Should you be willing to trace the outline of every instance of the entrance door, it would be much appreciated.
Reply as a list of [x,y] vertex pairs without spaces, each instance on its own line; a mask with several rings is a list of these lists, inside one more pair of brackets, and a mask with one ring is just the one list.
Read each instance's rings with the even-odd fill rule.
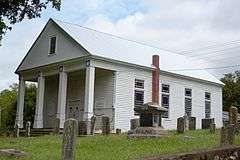
[[80,104],[80,100],[68,100],[67,103],[67,119],[69,118],[73,118],[79,121],[81,120],[81,111]]

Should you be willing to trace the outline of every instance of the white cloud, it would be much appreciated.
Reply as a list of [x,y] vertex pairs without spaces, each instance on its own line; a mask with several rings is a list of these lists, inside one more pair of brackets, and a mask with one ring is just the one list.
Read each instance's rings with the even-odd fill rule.
[[[28,21],[14,26],[14,30],[8,33],[4,39],[2,48],[0,46],[0,54],[2,58],[0,60],[0,90],[6,87],[18,79],[13,73],[14,71],[40,31],[49,16],[66,21],[77,23],[105,32],[110,33],[130,39],[141,41],[162,48],[166,48],[178,52],[184,50],[194,49],[213,44],[239,39],[240,35],[240,11],[239,9],[240,1],[236,0],[227,1],[219,0],[203,0],[199,1],[193,0],[173,0],[169,1],[161,0],[111,0],[107,1],[103,0],[85,0],[81,1],[75,0],[67,0],[63,1],[62,10],[58,12],[48,10],[44,12],[43,17],[44,23],[39,19],[32,21]],[[230,50],[220,57],[216,54],[211,54],[208,56],[200,56],[197,58],[203,58],[211,61],[207,63],[203,60],[199,61],[199,65],[203,67],[222,66],[239,63],[240,57],[238,50]],[[210,50],[188,54],[191,56],[204,54],[204,52],[213,52],[214,49]],[[229,68],[231,69],[216,70],[221,73],[232,71],[238,68]],[[236,58],[228,59],[229,56],[234,57],[239,56]],[[226,48],[224,45],[222,48]]]

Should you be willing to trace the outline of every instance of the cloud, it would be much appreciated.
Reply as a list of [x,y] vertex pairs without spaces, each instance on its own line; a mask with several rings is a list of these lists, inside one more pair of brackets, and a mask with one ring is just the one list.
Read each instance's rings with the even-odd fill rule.
[[[4,38],[3,45],[0,49],[0,55],[5,58],[0,58],[0,90],[17,81],[17,77],[13,73],[20,62],[44,25],[50,17],[82,25],[102,31],[135,40],[143,42],[162,48],[170,49],[177,53],[186,50],[196,49],[193,52],[185,55],[191,56],[193,60],[198,60],[199,67],[214,67],[238,64],[240,60],[239,49],[229,49],[229,47],[239,47],[239,42],[231,46],[219,45],[215,48],[205,49],[197,49],[207,46],[215,45],[221,43],[239,39],[240,35],[240,11],[239,9],[240,1],[236,0],[227,1],[219,0],[203,0],[199,1],[193,0],[172,0],[170,1],[158,0],[82,0],[67,0],[63,2],[60,13],[50,8],[43,12],[42,18],[32,21],[28,21],[15,25],[13,31],[9,32]],[[220,75],[240,68],[235,67],[221,70],[209,70]],[[219,49],[227,49],[223,52],[217,53],[213,53]],[[210,55],[205,54],[210,52]]]

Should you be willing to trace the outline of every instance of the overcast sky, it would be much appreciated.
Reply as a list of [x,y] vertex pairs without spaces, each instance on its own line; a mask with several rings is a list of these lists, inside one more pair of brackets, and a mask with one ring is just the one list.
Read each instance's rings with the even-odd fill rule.
[[[4,38],[0,50],[1,59],[0,60],[0,90],[6,88],[11,84],[18,81],[18,77],[14,73],[15,70],[43,27],[50,17],[64,21],[78,24],[98,30],[131,39],[147,43],[164,49],[168,49],[174,52],[180,53],[190,57],[198,62],[200,68],[206,68],[232,66],[240,64],[240,0],[146,0],[62,0],[61,12],[54,10],[50,7],[44,11],[41,18],[29,21],[28,20],[13,26],[13,30],[8,32]],[[230,67],[221,69],[209,69],[209,71],[214,73],[219,77],[224,73],[230,72],[239,69],[239,67]],[[193,50],[190,52],[185,52],[189,50]]]

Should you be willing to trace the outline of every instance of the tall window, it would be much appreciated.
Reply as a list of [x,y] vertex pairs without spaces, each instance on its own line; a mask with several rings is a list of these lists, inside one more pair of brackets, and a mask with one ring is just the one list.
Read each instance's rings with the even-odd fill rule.
[[205,118],[210,118],[211,116],[211,93],[207,92],[205,92]]
[[161,98],[162,102],[162,106],[166,108],[167,110],[168,108],[168,111],[163,114],[163,118],[169,118],[169,103],[170,90],[170,86],[165,84],[162,84],[162,100]]
[[142,105],[143,105],[144,101],[144,80],[136,79],[135,80],[135,86],[134,101],[134,107],[138,107]]
[[185,112],[187,116],[191,117],[192,111],[192,89],[186,88],[185,89]]
[[56,36],[52,37],[51,36],[50,41],[49,54],[52,55],[50,54],[55,54],[56,52],[56,37],[54,37]]

